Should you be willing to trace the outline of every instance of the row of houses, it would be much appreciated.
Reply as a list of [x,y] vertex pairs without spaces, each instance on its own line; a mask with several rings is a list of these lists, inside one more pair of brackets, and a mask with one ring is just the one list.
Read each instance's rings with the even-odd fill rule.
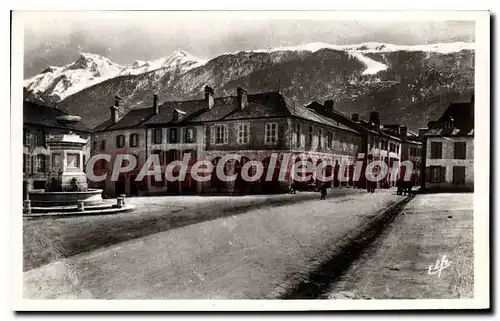
[[[94,129],[92,137],[92,154],[102,153],[111,155],[111,161],[97,167],[104,173],[110,170],[109,164],[113,163],[117,154],[134,154],[138,161],[137,170],[121,175],[115,183],[109,177],[98,186],[110,194],[219,193],[268,193],[287,190],[292,182],[290,177],[283,181],[277,179],[283,154],[297,155],[299,159],[306,158],[316,164],[326,160],[332,160],[333,179],[330,184],[339,187],[343,185],[365,187],[363,179],[355,181],[353,177],[353,166],[348,167],[346,182],[338,181],[338,173],[342,162],[356,163],[359,155],[371,155],[386,162],[390,166],[395,161],[400,161],[403,150],[411,144],[420,150],[421,144],[407,139],[408,133],[404,127],[396,133],[387,133],[381,125],[376,112],[372,113],[369,122],[361,122],[358,115],[347,117],[335,110],[333,101],[327,100],[323,104],[314,102],[306,106],[299,105],[280,92],[249,94],[239,87],[233,96],[215,97],[213,89],[206,85],[203,99],[160,103],[154,95],[152,106],[133,110],[122,116],[119,96],[110,110],[110,118]],[[215,171],[222,157],[229,154],[239,154],[242,160],[225,162],[223,170],[230,175],[239,171],[246,162],[257,161],[265,165],[263,178],[267,177],[267,167],[274,152],[280,155],[270,181],[244,182],[236,180],[232,182],[221,182],[214,172],[209,182],[197,182],[188,176],[183,182],[157,181],[151,176],[140,182],[136,182],[137,172],[151,154],[158,154],[162,166],[166,166],[172,161],[180,159],[184,153],[190,153],[194,160],[203,159],[211,162]],[[361,156],[364,162],[367,156]]]
[[[132,154],[138,159],[136,169],[120,175],[117,181],[112,181],[110,175],[102,182],[88,182],[91,187],[102,188],[109,197],[121,194],[138,195],[204,193],[270,193],[287,190],[293,182],[289,174],[284,181],[276,178],[281,166],[284,154],[296,155],[298,159],[308,160],[316,164],[331,159],[334,178],[329,184],[333,187],[351,186],[365,188],[367,183],[363,174],[358,180],[353,177],[353,165],[346,172],[346,181],[338,181],[338,173],[341,162],[363,161],[363,170],[373,159],[385,162],[390,171],[401,161],[410,160],[415,164],[412,179],[416,185],[422,178],[420,169],[426,166],[422,156],[427,151],[417,135],[403,126],[381,124],[378,112],[371,112],[368,120],[362,120],[357,113],[349,117],[335,110],[333,101],[314,102],[306,106],[300,105],[280,92],[249,94],[242,88],[238,88],[233,96],[216,97],[212,88],[206,85],[203,96],[198,100],[159,102],[158,96],[154,95],[152,105],[124,112],[120,97],[115,97],[115,103],[110,107],[109,118],[91,130],[79,124],[68,124],[57,122],[58,117],[64,113],[58,109],[25,103],[24,134],[27,138],[23,149],[25,191],[44,185],[47,174],[40,162],[47,151],[40,137],[59,131],[72,131],[89,140],[84,156],[84,162],[95,154],[106,154],[111,156],[111,161],[98,161],[93,168],[96,174],[110,173],[117,154]],[[273,152],[279,155],[271,180],[221,182],[215,172],[210,181],[200,182],[188,176],[182,181],[156,180],[154,176],[146,176],[143,180],[135,181],[140,169],[150,155],[157,154],[163,169],[172,161],[181,159],[186,152],[192,156],[190,162],[202,159],[212,162],[214,171],[221,166],[228,175],[240,172],[246,162],[258,161],[265,165],[263,178],[266,176]],[[242,158],[238,161],[232,160],[221,165],[221,158],[229,154],[238,154]],[[389,178],[379,183],[379,187],[389,187],[394,184]]]

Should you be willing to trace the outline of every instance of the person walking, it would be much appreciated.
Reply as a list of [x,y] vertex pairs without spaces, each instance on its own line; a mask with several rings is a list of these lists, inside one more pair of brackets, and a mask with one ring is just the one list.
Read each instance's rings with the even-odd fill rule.
[[326,186],[323,184],[321,187],[321,200],[326,200],[327,190]]

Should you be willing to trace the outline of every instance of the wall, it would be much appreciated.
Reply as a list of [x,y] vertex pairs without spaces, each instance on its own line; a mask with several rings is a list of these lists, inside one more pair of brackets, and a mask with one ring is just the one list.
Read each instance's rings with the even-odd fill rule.
[[[177,126],[173,127],[162,126],[152,127],[147,129],[147,157],[154,151],[168,152],[170,150],[178,150],[183,156],[184,153],[192,150],[193,161],[204,159],[205,139],[203,126],[199,124],[190,125],[181,127]],[[148,194],[182,193],[190,191],[191,193],[193,188],[196,188],[196,192],[202,192],[202,183],[193,181],[190,181],[189,171],[185,183],[171,183],[165,182],[161,184],[164,186],[157,186],[154,183],[154,178],[149,176],[147,180]],[[179,143],[169,143],[169,128],[178,128]],[[187,143],[185,135],[187,128],[194,128],[195,136],[195,141],[192,143]],[[162,128],[162,141],[159,145],[154,143],[154,129]],[[162,168],[163,178],[167,164],[161,166]]]
[[[436,189],[473,188],[474,182],[474,141],[473,137],[428,137],[426,140],[426,171],[425,188],[430,189]],[[438,166],[445,167],[445,182],[433,183],[429,182],[429,171],[431,166]],[[465,185],[453,185],[453,166],[465,166]],[[466,142],[466,159],[454,159],[454,142]],[[442,142],[442,159],[431,159],[431,142]]]
[[[89,186],[96,188],[103,188],[105,196],[114,197],[123,192],[127,195],[136,194],[141,194],[141,190],[146,188],[135,182],[135,176],[141,168],[145,161],[146,151],[146,145],[145,128],[141,127],[126,129],[93,133],[91,145],[92,155],[101,154],[106,154],[111,155],[111,161],[107,163],[106,168],[98,168],[98,166],[94,166],[94,172],[96,175],[107,174],[106,181],[95,183],[89,182]],[[111,176],[117,154],[132,154],[137,156],[137,165],[134,171],[121,175],[120,182],[111,182]],[[125,141],[124,147],[120,148],[116,147],[116,137],[119,135],[125,135]],[[138,134],[138,142],[137,147],[130,147],[130,134]],[[104,150],[101,150],[101,141],[106,140],[106,146]]]

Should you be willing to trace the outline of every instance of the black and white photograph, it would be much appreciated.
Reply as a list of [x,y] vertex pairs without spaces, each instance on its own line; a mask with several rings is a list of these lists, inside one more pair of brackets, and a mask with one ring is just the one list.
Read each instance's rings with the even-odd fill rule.
[[12,11],[11,179],[13,238],[16,242],[13,269],[18,275],[13,297],[18,310],[281,310],[486,309],[490,307],[489,207],[490,153],[490,17],[488,11],[371,12],[299,11]]

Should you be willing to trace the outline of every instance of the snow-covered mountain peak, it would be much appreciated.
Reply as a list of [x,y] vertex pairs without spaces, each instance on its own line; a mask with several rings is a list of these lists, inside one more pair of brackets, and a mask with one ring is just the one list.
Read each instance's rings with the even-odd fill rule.
[[202,65],[206,63],[206,60],[204,60],[193,55],[183,50],[176,50],[168,57],[165,60],[164,66],[177,65],[185,64],[191,67],[192,68]]
[[185,72],[193,68],[203,65],[206,61],[202,59],[198,58],[183,50],[178,50],[173,52],[170,56],[151,61],[136,60],[130,65],[120,65],[101,55],[85,52],[80,53],[80,56],[73,62],[67,65],[60,67],[51,66],[42,71],[43,72],[24,81],[25,88],[31,93],[46,97],[52,101],[59,101],[79,91],[103,81],[123,75],[138,75],[144,73],[161,69],[161,73],[177,70],[181,72]]

